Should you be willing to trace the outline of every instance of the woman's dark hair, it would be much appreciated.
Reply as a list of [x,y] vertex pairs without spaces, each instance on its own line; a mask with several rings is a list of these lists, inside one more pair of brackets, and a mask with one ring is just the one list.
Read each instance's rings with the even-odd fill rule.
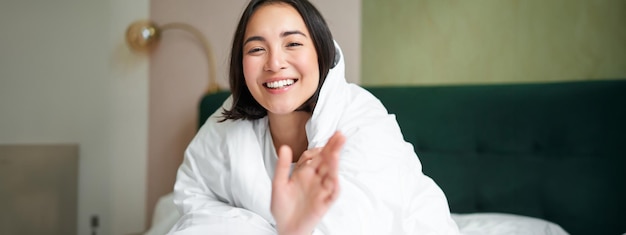
[[313,95],[299,107],[296,111],[312,112],[314,108],[318,98],[320,90],[330,69],[334,67],[335,51],[334,42],[330,31],[320,12],[307,0],[251,0],[242,15],[234,35],[233,43],[231,52],[229,78],[230,88],[233,98],[232,109],[223,111],[223,121],[230,119],[235,120],[241,119],[248,120],[253,120],[261,118],[267,115],[267,110],[258,103],[251,94],[245,82],[243,70],[243,45],[245,33],[250,18],[259,7],[269,4],[278,3],[288,4],[297,10],[302,18],[309,32],[317,54],[320,79],[317,89]]

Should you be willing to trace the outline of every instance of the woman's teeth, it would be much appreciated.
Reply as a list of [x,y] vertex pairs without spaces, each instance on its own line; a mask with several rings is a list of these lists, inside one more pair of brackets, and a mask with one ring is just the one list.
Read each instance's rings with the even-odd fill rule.
[[271,82],[266,83],[267,88],[276,89],[284,87],[289,86],[295,83],[296,82],[292,79],[285,79],[287,80],[282,80]]

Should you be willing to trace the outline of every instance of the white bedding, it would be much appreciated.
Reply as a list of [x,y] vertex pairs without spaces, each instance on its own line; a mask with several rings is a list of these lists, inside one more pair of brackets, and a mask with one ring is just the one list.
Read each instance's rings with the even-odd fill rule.
[[[338,130],[347,138],[340,152],[338,179],[341,190],[336,200],[316,226],[312,234],[444,234],[457,235],[459,230],[450,215],[447,201],[443,192],[433,180],[422,173],[421,164],[411,144],[405,141],[394,115],[390,114],[379,100],[366,90],[345,80],[343,56],[339,56],[338,64],[330,70],[320,90],[317,102],[310,118],[305,125],[308,149],[326,146],[327,141]],[[174,187],[174,202],[181,213],[181,218],[173,228],[173,233],[188,234],[188,230],[201,231],[205,234],[251,234],[276,234],[274,219],[270,211],[272,182],[277,159],[269,127],[268,116],[254,120],[233,120],[218,122],[222,113],[218,109],[200,129],[185,151],[185,158],[178,170]],[[233,99],[232,95],[223,103],[223,108],[231,108]],[[337,53],[342,54],[337,44]]]
[[[346,82],[344,74],[344,63],[342,55],[336,67],[330,70],[322,88],[311,118],[305,125],[309,147],[322,147],[334,132],[341,131],[348,140],[342,148],[339,175],[341,194],[315,230],[314,234],[376,234],[457,234],[457,226],[448,211],[448,204],[442,191],[432,180],[421,172],[421,165],[411,144],[405,142],[394,116],[389,114],[380,101],[364,89]],[[275,164],[263,154],[263,150],[276,151],[263,146],[273,146],[267,136],[269,125],[266,118],[250,121],[217,122],[215,113],[202,127],[185,152],[185,159],[179,169],[173,195],[162,198],[154,216],[154,224],[148,234],[166,234],[170,229],[187,234],[194,234],[201,230],[205,233],[237,230],[239,234],[250,234],[242,231],[253,230],[257,233],[274,234],[273,218],[270,212],[271,184]],[[499,223],[498,231],[506,231],[501,228],[503,224],[516,224],[512,222]],[[225,102],[224,107],[230,107],[231,97]],[[219,172],[219,174],[202,174],[199,169],[203,172]],[[185,212],[183,216],[178,216],[178,209]],[[469,220],[468,225],[476,224]]]
[[[501,235],[505,234],[516,235],[565,235],[569,234],[558,225],[548,221],[536,218],[517,215],[498,213],[475,213],[471,214],[451,214],[457,224],[462,234],[469,235]],[[143,235],[162,235],[167,233],[177,221],[180,216],[173,202],[173,195],[170,193],[160,198],[156,206],[152,220],[152,227]]]
[[452,214],[452,217],[459,227],[462,234],[469,235],[501,235],[505,234],[526,235],[558,235],[569,234],[558,225],[545,220],[524,216],[500,213],[474,213],[472,214]]

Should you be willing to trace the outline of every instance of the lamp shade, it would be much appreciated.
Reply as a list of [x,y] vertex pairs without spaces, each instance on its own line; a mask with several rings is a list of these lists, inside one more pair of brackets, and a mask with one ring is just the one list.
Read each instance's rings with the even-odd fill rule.
[[160,40],[161,34],[161,30],[154,22],[146,20],[140,20],[134,22],[128,26],[126,33],[126,40],[128,44],[132,50],[137,51],[144,52],[153,50],[158,44]]

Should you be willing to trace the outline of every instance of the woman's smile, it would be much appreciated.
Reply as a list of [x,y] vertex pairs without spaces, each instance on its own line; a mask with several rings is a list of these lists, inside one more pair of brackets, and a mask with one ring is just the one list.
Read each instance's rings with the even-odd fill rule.
[[279,89],[288,87],[292,85],[298,81],[298,79],[284,79],[282,80],[278,80],[264,83],[263,85],[267,88],[272,89]]

